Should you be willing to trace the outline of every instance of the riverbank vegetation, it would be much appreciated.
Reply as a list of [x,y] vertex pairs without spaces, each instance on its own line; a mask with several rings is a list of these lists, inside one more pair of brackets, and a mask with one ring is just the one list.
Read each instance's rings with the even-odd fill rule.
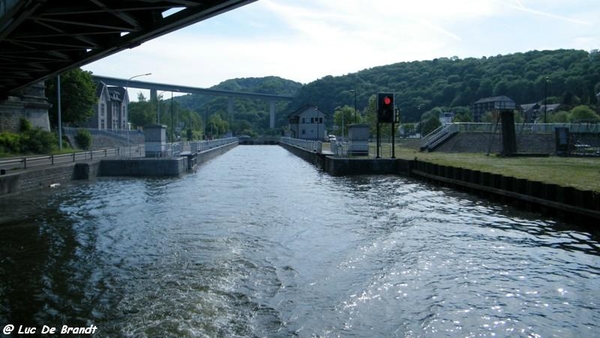
[[30,122],[22,117],[20,122],[21,126],[20,133],[4,132],[0,132],[0,157],[23,154],[46,154],[50,153],[57,148],[57,139],[55,134],[43,130],[39,128],[33,128]]

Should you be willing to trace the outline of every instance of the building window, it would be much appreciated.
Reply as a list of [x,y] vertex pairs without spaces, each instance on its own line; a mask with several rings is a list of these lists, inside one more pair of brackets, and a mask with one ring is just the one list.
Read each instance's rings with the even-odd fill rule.
[[306,133],[305,129],[302,129],[302,135],[305,135]]
[[100,111],[100,116],[105,116],[106,108],[105,104],[103,103],[101,103],[101,109],[100,107],[101,113]]
[[105,129],[105,120],[103,119],[101,119],[100,129]]

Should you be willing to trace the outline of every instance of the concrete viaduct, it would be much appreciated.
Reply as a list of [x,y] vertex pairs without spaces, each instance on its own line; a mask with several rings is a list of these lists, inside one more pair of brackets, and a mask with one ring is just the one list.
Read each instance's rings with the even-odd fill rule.
[[106,84],[128,88],[134,88],[151,90],[151,100],[156,100],[157,96],[157,91],[168,91],[184,93],[218,96],[224,96],[228,97],[228,112],[229,116],[233,116],[234,112],[234,98],[245,98],[262,99],[270,103],[270,128],[275,128],[275,103],[278,101],[290,101],[294,99],[294,96],[289,96],[273,94],[255,93],[208,89],[196,87],[142,81],[122,79],[97,75],[93,75],[94,81],[101,81]]

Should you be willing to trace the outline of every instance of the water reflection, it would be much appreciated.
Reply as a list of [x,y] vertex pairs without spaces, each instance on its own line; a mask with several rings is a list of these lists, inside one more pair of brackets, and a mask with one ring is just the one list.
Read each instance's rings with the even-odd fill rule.
[[0,323],[39,325],[98,325],[98,336],[429,336],[526,335],[591,336],[597,329],[600,318],[598,238],[572,226],[481,200],[473,196],[403,178],[386,176],[330,177],[278,147],[238,147],[202,166],[198,172],[175,180],[110,179],[78,184],[45,193],[0,200]]

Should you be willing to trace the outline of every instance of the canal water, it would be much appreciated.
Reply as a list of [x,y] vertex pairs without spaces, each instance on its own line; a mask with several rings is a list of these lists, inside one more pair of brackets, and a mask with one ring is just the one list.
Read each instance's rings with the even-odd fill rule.
[[277,146],[240,146],[200,167],[197,172],[177,179],[101,179],[7,199],[0,199],[0,330],[8,325],[38,327],[97,327],[96,337],[454,337],[498,336],[591,337],[600,333],[600,245],[598,237],[575,227],[482,200],[474,196],[396,176],[331,177]]

